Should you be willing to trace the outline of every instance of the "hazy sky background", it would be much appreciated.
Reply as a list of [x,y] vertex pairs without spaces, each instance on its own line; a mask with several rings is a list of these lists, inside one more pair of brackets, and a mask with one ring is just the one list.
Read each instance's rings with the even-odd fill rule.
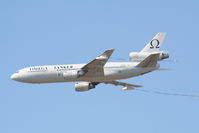
[[0,0],[0,54],[1,64],[0,75],[1,79],[0,90],[0,133],[45,133],[103,133],[101,132],[126,133],[138,132],[149,133],[167,133],[171,132],[180,133],[199,133],[199,98],[161,95],[136,91],[122,91],[120,86],[115,86],[102,84],[98,85],[96,89],[82,93],[78,93],[74,91],[74,83],[36,84],[26,84],[13,81],[10,79],[10,75],[19,69],[30,66],[37,65],[43,65],[75,63],[87,63],[107,49],[112,48],[116,49],[112,57],[128,59],[129,52],[141,50],[156,33],[161,32],[167,32],[168,35],[162,48],[170,52],[171,59],[177,59],[177,63],[167,62],[160,62],[162,68],[168,68],[168,71],[158,71],[124,81],[130,83],[144,85],[146,90],[188,94],[199,94],[198,79],[198,67],[199,69],[198,57],[199,43],[198,45],[199,31],[199,2],[196,0],[167,0],[163,1],[153,0],[97,0],[75,0],[71,1],[61,0],[51,1],[53,0]]

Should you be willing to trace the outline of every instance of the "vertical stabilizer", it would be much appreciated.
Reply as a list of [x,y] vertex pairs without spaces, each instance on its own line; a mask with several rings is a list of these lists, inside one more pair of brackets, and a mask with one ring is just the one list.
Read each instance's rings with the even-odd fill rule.
[[156,52],[160,51],[160,48],[166,36],[166,33],[160,33],[156,34],[154,38],[143,48],[141,52]]

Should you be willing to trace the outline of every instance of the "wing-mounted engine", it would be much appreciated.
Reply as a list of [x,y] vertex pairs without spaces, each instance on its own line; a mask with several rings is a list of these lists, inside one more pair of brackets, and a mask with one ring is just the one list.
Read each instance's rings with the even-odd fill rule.
[[75,86],[75,90],[79,92],[82,92],[87,91],[91,89],[95,88],[96,85],[100,83],[94,82],[82,82],[80,83],[76,83]]
[[[145,52],[131,52],[129,55],[129,59],[132,61],[142,61],[143,60],[150,55],[153,54],[153,53]],[[158,60],[162,60],[168,58],[169,58],[169,53],[166,51],[162,51],[158,52],[154,52],[155,55],[155,53],[160,53],[159,58]]]

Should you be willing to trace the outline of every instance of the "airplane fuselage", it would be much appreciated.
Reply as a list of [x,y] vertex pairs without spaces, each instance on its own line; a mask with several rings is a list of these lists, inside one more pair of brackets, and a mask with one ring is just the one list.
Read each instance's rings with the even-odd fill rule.
[[81,76],[79,77],[75,74],[86,64],[78,64],[58,65],[38,66],[28,67],[20,70],[15,73],[11,76],[11,78],[17,81],[28,83],[45,83],[66,82],[82,81],[97,82],[103,82],[117,80],[129,78],[141,75],[155,70],[159,68],[159,66],[157,63],[156,67],[148,67],[138,68],[136,67],[137,63],[135,62],[109,62],[104,66],[104,70],[103,75],[99,75],[85,76]]

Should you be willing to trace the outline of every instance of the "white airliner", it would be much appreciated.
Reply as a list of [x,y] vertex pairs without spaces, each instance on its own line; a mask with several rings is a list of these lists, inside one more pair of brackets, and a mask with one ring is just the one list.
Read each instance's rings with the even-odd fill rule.
[[89,90],[95,88],[99,83],[103,83],[123,86],[123,90],[131,90],[137,87],[143,87],[139,85],[130,84],[118,81],[117,80],[125,79],[141,75],[155,70],[159,70],[160,65],[156,63],[161,60],[165,59],[169,57],[168,51],[160,51],[160,48],[164,40],[166,33],[159,33],[139,52],[132,52],[129,54],[130,62],[107,62],[114,50],[114,49],[107,50],[102,54],[87,64],[73,64],[63,65],[41,66],[35,66],[26,68],[19,70],[12,75],[11,79],[21,82],[30,83],[43,83],[66,82],[81,82],[75,84],[75,90],[80,92]]

